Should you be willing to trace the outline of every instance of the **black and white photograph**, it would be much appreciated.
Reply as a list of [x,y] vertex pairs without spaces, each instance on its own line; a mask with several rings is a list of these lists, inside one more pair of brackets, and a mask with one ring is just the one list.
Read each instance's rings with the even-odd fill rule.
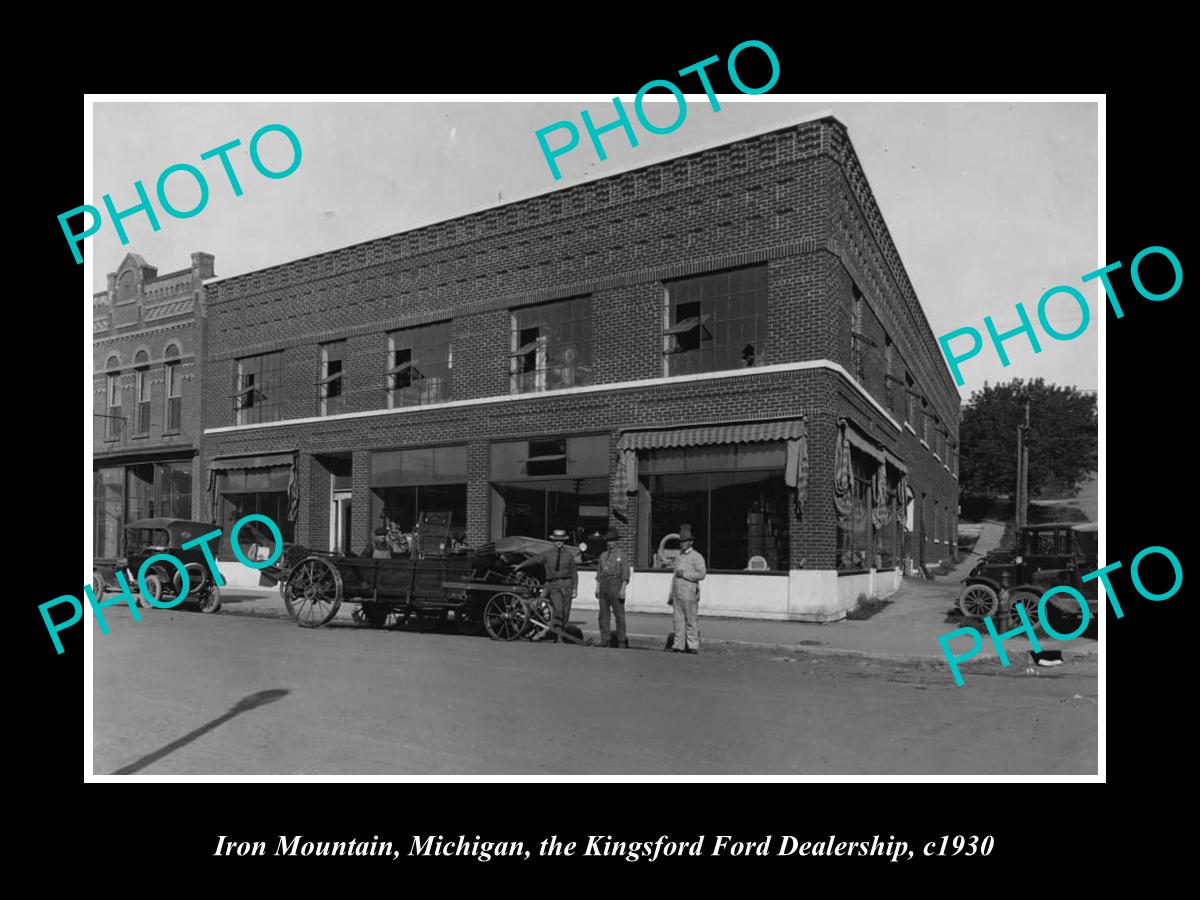
[[[635,96],[91,97],[85,206],[59,222],[90,291],[91,584],[74,625],[67,602],[44,611],[48,643],[68,628],[85,630],[88,780],[251,778],[476,779],[729,777],[951,779],[1024,776],[1103,780],[1100,618],[1106,614],[1100,416],[1102,326],[1111,306],[1103,281],[1103,97],[798,97],[728,81],[708,92],[693,74]],[[1151,294],[1170,291],[1173,256],[1155,251],[1131,266]],[[1145,303],[1122,281],[1122,303]]]

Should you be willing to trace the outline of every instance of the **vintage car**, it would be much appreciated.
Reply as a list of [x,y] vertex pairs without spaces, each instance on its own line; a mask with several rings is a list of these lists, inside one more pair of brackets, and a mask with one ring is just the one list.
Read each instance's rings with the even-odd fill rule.
[[[1023,605],[1032,624],[1039,626],[1037,607],[1042,595],[1051,588],[1061,585],[1073,587],[1085,597],[1091,610],[1095,614],[1098,595],[1098,580],[1082,581],[1082,576],[1097,568],[1097,526],[1093,523],[1060,523],[1025,526],[1018,531],[1013,550],[998,554],[989,554],[970,571],[958,601],[958,608],[967,616],[1004,618],[1012,628],[1021,623],[1015,606]],[[1046,618],[1053,629],[1061,633],[1069,633],[1076,628],[1082,613],[1076,599],[1062,594],[1051,597],[1046,606]]]
[[[124,556],[113,560],[96,560],[93,575],[93,590],[99,600],[105,591],[119,589],[114,573],[122,571],[140,606],[150,605],[141,595],[136,580],[138,572],[146,559],[157,554],[168,553],[181,561],[188,574],[188,592],[185,602],[195,603],[201,612],[212,613],[220,609],[220,589],[213,581],[201,546],[183,549],[183,544],[219,528],[214,524],[181,519],[161,517],[133,520],[125,528],[123,538]],[[147,592],[156,600],[167,601],[177,598],[182,587],[182,577],[177,568],[165,560],[152,563],[145,576]],[[215,558],[220,547],[220,537],[207,542]]]

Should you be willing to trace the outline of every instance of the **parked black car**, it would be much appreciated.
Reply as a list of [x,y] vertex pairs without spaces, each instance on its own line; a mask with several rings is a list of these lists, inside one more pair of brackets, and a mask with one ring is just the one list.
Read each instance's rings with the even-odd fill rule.
[[[1060,523],[1027,526],[1019,530],[1013,551],[990,554],[971,570],[958,600],[959,609],[966,615],[978,617],[1004,617],[1014,628],[1020,621],[1014,607],[1022,604],[1031,623],[1038,624],[1037,605],[1042,595],[1052,587],[1066,585],[1075,588],[1084,596],[1093,614],[1097,612],[1098,580],[1083,582],[1081,577],[1097,568],[1097,526],[1093,523]],[[1059,594],[1047,602],[1046,616],[1051,626],[1060,633],[1069,633],[1075,629],[1082,614],[1078,604],[1072,597]]]
[[[181,545],[219,528],[215,524],[180,519],[159,517],[131,521],[125,528],[123,538],[124,555],[116,560],[96,560],[93,576],[93,590],[99,600],[105,591],[119,589],[114,575],[118,571],[122,571],[140,606],[150,605],[141,597],[136,580],[139,569],[148,558],[157,554],[168,553],[183,563],[189,577],[189,589],[185,602],[194,602],[202,612],[213,613],[220,609],[220,590],[213,580],[200,545],[184,550]],[[182,587],[182,577],[176,567],[165,561],[155,561],[147,571],[145,580],[148,593],[160,602],[177,598]],[[208,541],[213,557],[218,554],[221,538]]]

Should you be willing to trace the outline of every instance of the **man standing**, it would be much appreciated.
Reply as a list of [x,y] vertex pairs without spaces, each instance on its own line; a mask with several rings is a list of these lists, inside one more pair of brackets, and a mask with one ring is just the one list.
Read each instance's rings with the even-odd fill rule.
[[671,588],[671,599],[673,603],[675,632],[672,652],[698,653],[700,648],[700,638],[697,625],[699,597],[699,582],[705,578],[707,573],[705,560],[699,552],[693,549],[693,536],[690,524],[682,524],[679,533],[680,553],[674,563],[674,575]]
[[[627,586],[631,577],[631,567],[621,548],[617,544],[619,533],[616,528],[610,528],[607,535],[608,547],[600,556],[598,562],[596,588],[599,610],[600,646],[628,648],[624,606]],[[616,634],[610,631],[610,613],[616,617]]]
[[565,530],[556,527],[549,536],[554,546],[550,549],[521,563],[516,569],[525,568],[539,562],[543,565],[545,574],[545,589],[554,611],[554,632],[544,632],[534,640],[558,640],[558,633],[564,630],[569,621],[570,607],[578,588],[578,573],[574,552],[564,546],[568,536]]

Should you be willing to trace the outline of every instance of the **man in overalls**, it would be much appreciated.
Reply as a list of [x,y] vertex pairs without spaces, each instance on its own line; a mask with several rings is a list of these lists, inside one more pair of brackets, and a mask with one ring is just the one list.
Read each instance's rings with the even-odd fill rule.
[[[554,545],[551,549],[520,564],[517,568],[521,569],[539,562],[543,565],[545,573],[545,589],[554,611],[554,627],[556,631],[564,630],[569,621],[570,608],[578,588],[578,574],[574,551],[564,546],[568,536],[565,530],[556,527],[549,536]],[[534,639],[559,641],[557,632],[546,631]]]
[[[621,647],[628,648],[624,608],[627,586],[631,577],[631,566],[618,544],[619,534],[615,528],[610,528],[607,535],[608,546],[598,559],[596,587],[599,609],[600,646]],[[616,620],[616,634],[612,633],[609,622],[613,614]]]

